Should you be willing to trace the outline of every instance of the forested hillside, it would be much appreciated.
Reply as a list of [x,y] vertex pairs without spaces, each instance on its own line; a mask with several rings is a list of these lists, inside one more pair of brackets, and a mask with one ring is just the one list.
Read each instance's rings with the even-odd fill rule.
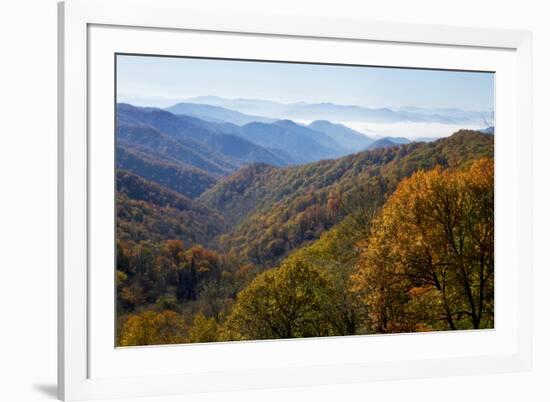
[[117,168],[123,170],[130,171],[148,180],[153,181],[161,185],[191,198],[195,198],[214,185],[218,181],[219,176],[183,163],[179,163],[166,158],[160,157],[150,152],[145,152],[136,148],[120,146],[117,149]]
[[[492,327],[492,196],[493,136],[465,130],[434,142],[401,144],[349,154],[339,139],[361,134],[323,122],[308,127],[287,121],[245,123],[247,115],[231,114],[242,126],[218,121],[214,114],[227,111],[194,107],[195,112],[210,113],[211,122],[154,108],[141,108],[120,104],[117,111],[117,345],[124,346],[150,344],[378,333]],[[382,289],[389,289],[394,297],[389,301]],[[357,147],[372,142],[357,140]],[[403,274],[409,279],[398,282]]]
[[374,199],[382,202],[396,187],[402,179],[421,169],[430,169],[438,165],[448,168],[458,168],[473,160],[491,156],[493,151],[493,139],[477,132],[461,131],[448,138],[430,143],[417,143],[359,153],[336,160],[326,161],[289,168],[277,169],[264,165],[253,165],[222,181],[201,196],[200,201],[225,216],[230,216],[236,225],[235,229],[221,239],[221,247],[257,264],[270,264],[279,260],[291,250],[319,238],[321,234],[353,211]]
[[128,172],[119,169],[116,176],[117,196],[117,240],[122,241],[142,242],[149,241],[155,242],[168,239],[179,239],[191,244],[202,244],[215,245],[215,237],[228,229],[223,217],[214,211],[180,194]]

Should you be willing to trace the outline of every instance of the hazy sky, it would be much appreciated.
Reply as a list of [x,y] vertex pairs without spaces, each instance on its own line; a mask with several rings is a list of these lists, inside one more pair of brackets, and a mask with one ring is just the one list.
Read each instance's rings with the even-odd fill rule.
[[246,98],[267,99],[287,103],[303,101],[309,103],[330,102],[339,104],[394,108],[410,106],[428,108],[458,108],[466,110],[494,110],[494,78],[492,73],[463,72],[405,69],[281,63],[197,59],[164,57],[128,56],[119,55],[117,59],[117,83],[118,101],[128,101],[139,99],[153,106],[167,106],[170,102],[201,95],[212,95],[229,98]]

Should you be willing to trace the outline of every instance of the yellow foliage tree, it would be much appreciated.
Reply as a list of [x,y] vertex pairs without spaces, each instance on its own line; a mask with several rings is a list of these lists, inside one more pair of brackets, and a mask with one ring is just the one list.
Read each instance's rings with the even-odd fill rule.
[[136,314],[131,314],[123,324],[120,336],[119,346],[131,346],[152,345],[173,344],[187,342],[184,336],[185,324],[183,318],[173,311],[168,310],[158,313],[152,310]]
[[189,342],[196,343],[214,342],[218,340],[218,324],[214,318],[206,318],[203,313],[198,313],[195,317],[193,324],[189,331]]
[[224,338],[230,340],[253,339],[271,339],[325,336],[334,334],[334,328],[336,296],[335,289],[328,275],[322,270],[308,263],[296,258],[289,258],[278,268],[267,271],[257,276],[250,285],[238,294],[237,300],[227,320],[224,330]]
[[360,243],[361,251],[358,272],[353,278],[354,290],[360,294],[368,309],[371,328],[375,332],[395,332],[449,329],[487,328],[493,326],[494,220],[494,163],[492,159],[480,159],[464,171],[450,171],[439,168],[426,172],[419,172],[402,181],[373,223],[368,240]]

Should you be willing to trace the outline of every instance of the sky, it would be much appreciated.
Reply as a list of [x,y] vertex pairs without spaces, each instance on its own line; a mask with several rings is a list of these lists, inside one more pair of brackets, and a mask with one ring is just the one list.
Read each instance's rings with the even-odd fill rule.
[[164,107],[187,98],[206,95],[234,98],[266,99],[286,103],[301,102],[316,103],[323,102],[370,107],[398,108],[402,107],[439,108],[456,108],[467,110],[492,111],[494,107],[494,73],[387,68],[383,67],[347,66],[205,59],[187,58],[117,55],[117,102],[129,102],[139,99],[140,103],[152,106]]

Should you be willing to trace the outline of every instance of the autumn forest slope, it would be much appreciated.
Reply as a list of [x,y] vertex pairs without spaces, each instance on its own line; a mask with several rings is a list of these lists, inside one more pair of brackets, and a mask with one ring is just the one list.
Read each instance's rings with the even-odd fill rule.
[[226,216],[234,226],[233,230],[221,238],[222,246],[246,258],[262,264],[275,262],[293,249],[318,238],[326,230],[343,219],[350,211],[360,208],[361,203],[377,202],[382,203],[402,179],[419,170],[427,170],[439,165],[445,168],[460,168],[481,157],[491,157],[493,150],[493,138],[473,131],[461,131],[447,138],[429,143],[415,143],[363,152],[334,160],[327,160],[295,167],[277,168],[263,164],[251,165],[218,183],[199,197],[200,202]]

